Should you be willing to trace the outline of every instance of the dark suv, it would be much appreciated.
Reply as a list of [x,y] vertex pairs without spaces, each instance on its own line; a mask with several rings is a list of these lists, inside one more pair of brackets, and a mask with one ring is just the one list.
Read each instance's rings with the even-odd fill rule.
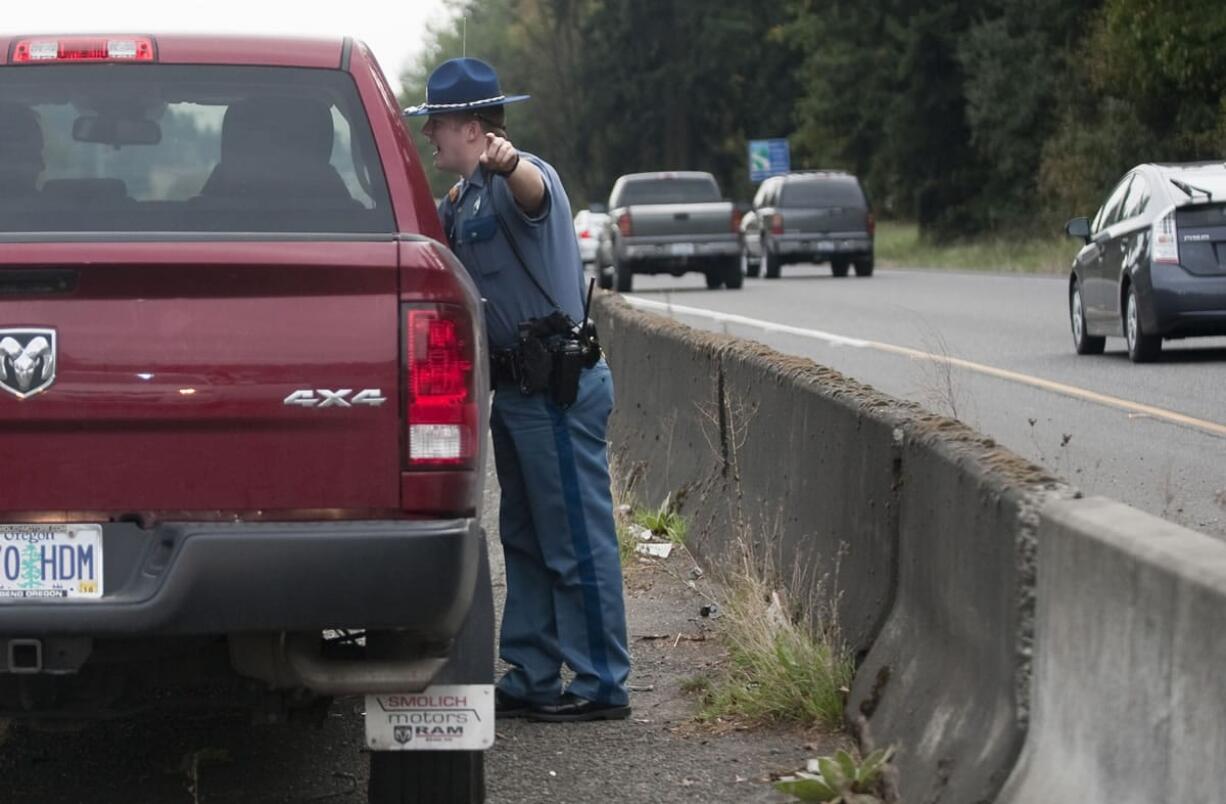
[[1101,354],[1107,336],[1124,336],[1133,362],[1153,361],[1160,353],[1163,339],[1226,335],[1226,165],[1216,162],[1185,164],[1144,164],[1133,169],[1118,183],[1093,219],[1082,217],[1069,220],[1065,232],[1085,242],[1073,262],[1069,285],[1069,309],[1075,348],[1079,354]]
[[875,228],[874,216],[866,195],[856,177],[841,171],[811,171],[770,178],[763,183],[755,197],[751,211],[743,217],[741,228],[741,263],[745,275],[757,277],[764,267],[766,279],[777,278],[784,263],[830,263],[834,277],[844,277],[853,264],[857,276],[871,276],[874,267],[873,244]]

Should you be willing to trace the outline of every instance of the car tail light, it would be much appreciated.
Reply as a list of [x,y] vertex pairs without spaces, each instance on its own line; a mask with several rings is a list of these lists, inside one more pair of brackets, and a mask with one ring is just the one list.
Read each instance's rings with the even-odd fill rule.
[[629,237],[632,236],[632,220],[629,212],[624,212],[617,218],[617,224],[620,234],[625,237]]
[[1164,215],[1155,220],[1152,226],[1151,247],[1152,259],[1154,263],[1179,264],[1179,251],[1177,239],[1176,211],[1172,208]]
[[876,224],[875,215],[871,209],[867,213],[866,226],[867,232],[870,237],[875,235]]
[[743,211],[734,208],[731,217],[731,231],[739,234],[743,218]]
[[579,239],[591,239],[591,233],[589,229],[583,229],[579,234]]
[[71,63],[88,62],[152,62],[156,60],[156,52],[153,40],[148,37],[72,37],[68,38],[45,38],[20,40],[14,48],[12,62],[22,64]]
[[406,326],[407,338],[406,342],[408,458],[410,466],[462,465],[470,462],[475,453],[477,423],[475,345],[471,322],[462,309],[441,306],[429,309],[408,309]]
[[771,226],[771,233],[775,235],[784,235],[784,222],[782,214],[777,212],[772,215]]

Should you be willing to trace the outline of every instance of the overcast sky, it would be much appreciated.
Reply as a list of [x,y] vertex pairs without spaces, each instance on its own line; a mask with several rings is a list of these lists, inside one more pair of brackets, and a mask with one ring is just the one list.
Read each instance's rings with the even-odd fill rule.
[[389,78],[399,92],[399,72],[420,50],[426,23],[445,17],[448,0],[346,0],[340,3],[278,0],[47,0],[31,3],[7,1],[0,22],[0,30],[7,34],[46,33],[178,32],[195,33],[260,33],[281,35],[352,36],[363,40],[370,46]]

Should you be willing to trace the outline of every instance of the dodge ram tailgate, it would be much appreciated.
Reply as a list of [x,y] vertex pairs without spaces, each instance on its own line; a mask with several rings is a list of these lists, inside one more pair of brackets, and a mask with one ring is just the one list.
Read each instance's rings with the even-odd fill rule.
[[178,242],[9,243],[0,250],[0,516],[11,520],[13,512],[264,511],[314,509],[397,509],[400,501],[401,426],[396,242]]

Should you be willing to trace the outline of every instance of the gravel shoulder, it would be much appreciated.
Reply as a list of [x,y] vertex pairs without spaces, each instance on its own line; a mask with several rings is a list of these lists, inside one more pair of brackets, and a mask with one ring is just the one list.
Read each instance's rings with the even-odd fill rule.
[[[770,787],[770,778],[802,768],[809,757],[834,752],[847,738],[786,728],[741,728],[731,725],[713,727],[695,722],[698,699],[681,688],[687,680],[716,672],[725,656],[712,620],[701,617],[699,609],[711,598],[705,581],[689,581],[694,563],[683,547],[666,559],[637,559],[625,569],[626,605],[632,662],[631,690],[632,718],[621,723],[551,724],[514,720],[499,723],[497,744],[486,760],[490,804],[524,804],[547,801],[568,804],[605,801],[633,804],[688,802],[789,802]],[[497,484],[491,475],[485,506],[497,606],[500,612],[505,589],[501,550],[497,540]]]
[[713,726],[695,722],[696,698],[682,689],[685,680],[716,672],[724,654],[711,623],[698,614],[707,597],[686,585],[685,576],[693,565],[683,549],[668,559],[629,566],[626,579],[627,609],[633,661],[631,719],[626,722],[558,725],[515,720],[499,724],[497,744],[487,764],[491,803],[548,802],[780,802],[790,800],[775,793],[769,784],[770,778],[802,768],[808,757],[834,752],[841,738],[787,728],[745,729],[730,724]]

